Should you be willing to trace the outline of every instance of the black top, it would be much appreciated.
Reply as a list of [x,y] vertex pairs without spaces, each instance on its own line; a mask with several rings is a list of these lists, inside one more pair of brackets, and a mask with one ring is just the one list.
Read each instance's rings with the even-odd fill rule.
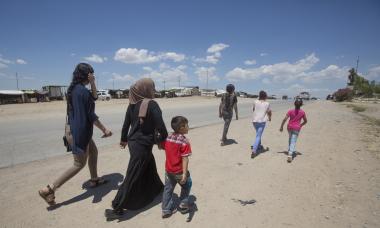
[[72,136],[73,134],[73,143],[72,150],[74,154],[81,153],[85,152],[86,148],[90,141],[92,137],[93,133],[93,123],[99,118],[95,113],[95,100],[89,90],[85,86],[81,84],[76,84],[72,90],[71,103],[71,108],[69,108],[69,120]]
[[148,105],[147,113],[145,118],[143,119],[143,123],[141,124],[138,116],[141,103],[141,101],[135,104],[130,104],[127,109],[121,135],[121,141],[125,142],[129,142],[134,141],[141,144],[148,145],[152,145],[164,141],[168,135],[166,127],[162,118],[162,113],[160,108],[158,104],[153,100],[151,100]]

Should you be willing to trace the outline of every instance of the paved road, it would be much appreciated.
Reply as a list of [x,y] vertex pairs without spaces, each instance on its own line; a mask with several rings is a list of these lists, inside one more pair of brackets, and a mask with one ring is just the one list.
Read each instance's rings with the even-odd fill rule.
[[[30,161],[43,159],[54,156],[65,154],[65,150],[62,140],[64,124],[63,122],[64,114],[47,118],[42,121],[37,121],[23,120],[8,122],[2,122],[0,130],[0,168],[14,165]],[[172,116],[179,115],[185,115],[189,120],[190,127],[199,127],[211,124],[222,123],[222,120],[217,117],[218,104],[213,106],[185,107],[186,106],[167,108],[163,110],[163,117],[169,131],[170,131],[170,122]],[[101,133],[98,129],[94,128],[94,138],[97,144],[100,149],[109,146],[117,144],[120,138],[120,133],[125,113],[124,109],[119,109],[114,112],[97,112],[104,124],[114,132],[114,136],[106,139],[100,139]],[[239,103],[239,116],[241,119],[251,116],[251,103]],[[279,111],[287,109],[291,102],[275,101],[271,101],[273,111]]]

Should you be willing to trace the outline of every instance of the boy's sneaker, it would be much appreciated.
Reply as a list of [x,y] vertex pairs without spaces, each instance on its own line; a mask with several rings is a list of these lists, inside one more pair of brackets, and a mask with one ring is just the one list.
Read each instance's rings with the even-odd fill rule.
[[251,155],[251,159],[255,158],[257,154],[254,152],[252,152]]
[[177,209],[174,209],[170,212],[164,212],[162,213],[162,217],[163,219],[171,217],[173,214],[177,212]]
[[189,206],[180,206],[179,205],[178,210],[181,214],[185,214],[189,212],[190,210]]
[[287,158],[287,162],[290,163],[292,162],[292,156],[290,154]]

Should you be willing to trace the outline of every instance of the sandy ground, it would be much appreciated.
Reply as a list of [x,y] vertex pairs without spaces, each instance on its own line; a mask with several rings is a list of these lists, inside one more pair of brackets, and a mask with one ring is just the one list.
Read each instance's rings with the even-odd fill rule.
[[[37,195],[37,190],[52,181],[72,163],[71,155],[66,155],[0,169],[0,227],[193,227],[380,227],[380,178],[379,141],[378,128],[344,105],[321,101],[304,106],[309,122],[302,131],[296,148],[301,154],[290,164],[286,163],[287,134],[278,131],[282,119],[285,113],[275,112],[272,122],[268,124],[263,137],[263,143],[270,150],[251,160],[249,146],[255,134],[248,118],[231,122],[229,137],[233,143],[220,148],[219,141],[223,124],[218,124],[191,130],[188,136],[192,142],[193,154],[190,160],[190,169],[193,180],[192,198],[195,202],[197,210],[192,213],[192,222],[186,223],[187,216],[177,213],[168,219],[161,219],[160,198],[146,208],[139,211],[128,211],[121,221],[106,222],[103,215],[104,209],[109,208],[119,183],[125,173],[129,157],[127,150],[122,150],[115,146],[101,149],[99,156],[99,173],[105,175],[112,182],[95,190],[82,189],[82,185],[89,177],[87,167],[56,192],[57,208],[48,210],[46,203]],[[159,174],[163,177],[164,171],[164,152],[154,149]],[[257,203],[244,205],[242,202],[255,199]],[[171,99],[167,105],[175,105]],[[178,187],[175,192],[179,193]]]

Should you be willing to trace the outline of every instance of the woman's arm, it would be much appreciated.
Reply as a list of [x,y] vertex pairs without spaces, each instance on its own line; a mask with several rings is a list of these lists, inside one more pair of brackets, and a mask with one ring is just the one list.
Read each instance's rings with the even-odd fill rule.
[[121,134],[120,147],[124,149],[127,144],[127,138],[131,122],[130,113],[131,111],[130,106],[128,106],[124,121]]
[[168,134],[165,124],[162,117],[162,113],[160,108],[158,104],[154,101],[151,101],[150,103],[153,107],[152,106],[152,111],[154,123],[154,127],[156,131],[157,130],[159,134],[156,143],[158,144],[165,140],[167,138]]
[[107,137],[112,136],[112,132],[105,127],[100,121],[98,118],[94,123],[94,125],[102,131],[104,135],[101,137],[103,138]]

